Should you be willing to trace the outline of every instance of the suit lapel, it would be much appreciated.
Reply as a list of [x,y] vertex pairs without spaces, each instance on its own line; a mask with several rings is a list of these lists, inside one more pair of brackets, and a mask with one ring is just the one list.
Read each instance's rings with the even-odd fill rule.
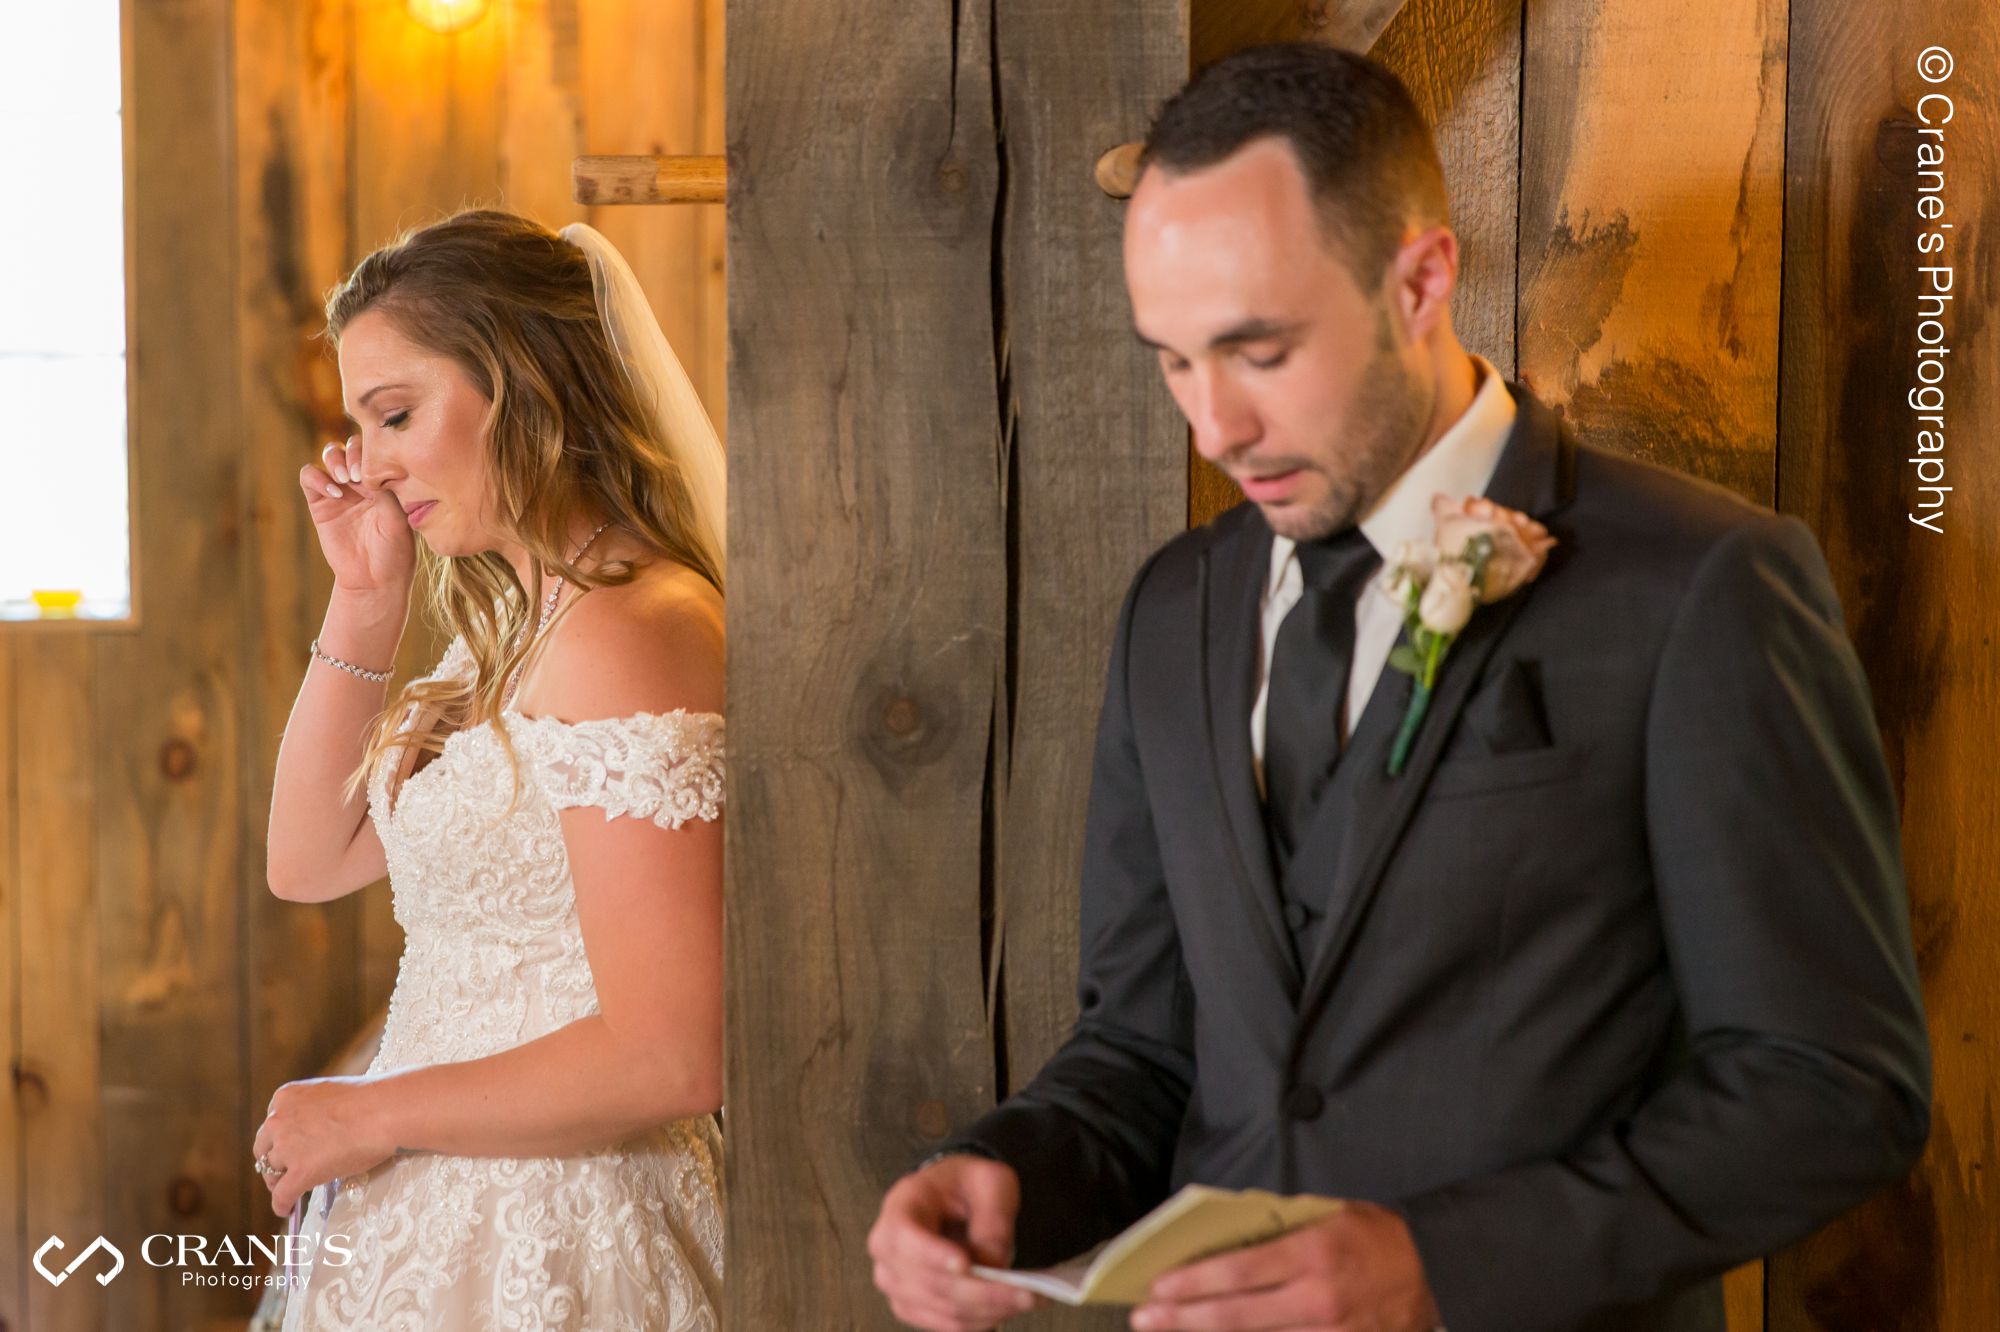
[[[1329,919],[1307,968],[1299,1005],[1310,1021],[1310,1011],[1322,1002],[1411,819],[1476,680],[1538,584],[1531,584],[1504,601],[1477,610],[1443,662],[1429,709],[1403,772],[1393,779],[1386,774],[1387,744],[1363,749],[1353,757],[1366,759],[1363,769],[1350,774],[1352,798],[1338,802],[1351,821],[1334,873],[1338,876],[1328,899]],[[1516,420],[1485,493],[1497,504],[1542,518],[1560,509],[1574,489],[1574,444],[1556,415],[1519,384],[1507,384],[1517,406]],[[1386,666],[1371,703],[1380,702],[1391,670]],[[1391,696],[1406,699],[1407,691],[1396,689]]]
[[1296,1001],[1302,972],[1283,918],[1255,777],[1249,730],[1261,644],[1261,600],[1269,568],[1272,536],[1260,516],[1248,505],[1244,514],[1204,552],[1201,569],[1203,672],[1211,766],[1233,845],[1239,889],[1248,897],[1259,943],[1281,975],[1288,995]]

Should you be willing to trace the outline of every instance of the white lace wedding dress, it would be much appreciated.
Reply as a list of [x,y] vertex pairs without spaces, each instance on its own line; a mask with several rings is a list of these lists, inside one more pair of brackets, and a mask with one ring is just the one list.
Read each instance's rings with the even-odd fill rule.
[[[283,1330],[563,1329],[567,1332],[711,1332],[718,1327],[723,1241],[719,1130],[709,1115],[667,1123],[603,1149],[557,1159],[476,1158],[423,1154],[395,1157],[362,1176],[343,1180],[323,1217],[324,1185],[310,1198],[298,1248],[322,1259],[294,1269]],[[670,826],[719,816],[723,795],[723,719],[679,711],[573,723],[502,713],[524,770],[519,806],[503,819],[514,783],[492,723],[462,730],[392,795],[387,788],[402,752],[388,754],[368,781],[368,807],[385,848],[396,918],[407,936],[374,1073],[476,1058],[516,1046],[599,1009],[581,935],[558,809],[585,805]],[[433,675],[472,669],[469,651],[455,638]],[[345,1264],[321,1250],[321,1237],[333,1236],[353,1254]]]

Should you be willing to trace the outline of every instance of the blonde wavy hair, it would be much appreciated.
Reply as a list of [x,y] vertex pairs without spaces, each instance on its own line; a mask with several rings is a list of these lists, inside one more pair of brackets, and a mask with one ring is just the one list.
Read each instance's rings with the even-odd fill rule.
[[[580,507],[591,504],[657,554],[693,569],[721,592],[723,574],[692,534],[698,530],[691,492],[655,414],[633,387],[599,315],[589,260],[580,248],[530,219],[501,210],[475,209],[405,233],[363,259],[326,298],[326,335],[334,347],[355,316],[377,309],[414,344],[458,363],[490,403],[482,428],[498,524],[531,555],[532,584],[524,589],[512,564],[499,551],[441,557],[417,541],[417,580],[426,590],[426,618],[447,634],[463,636],[475,667],[471,676],[405,681],[373,724],[360,766],[349,776],[344,793],[351,801],[383,757],[407,748],[439,754],[450,734],[498,718],[504,686],[548,638],[526,641],[545,595],[545,566],[583,590],[628,583],[651,561],[610,561],[588,571],[570,564],[569,522]],[[518,799],[520,764],[504,725],[494,728],[513,768]],[[412,704],[420,720],[405,732],[397,724]]]

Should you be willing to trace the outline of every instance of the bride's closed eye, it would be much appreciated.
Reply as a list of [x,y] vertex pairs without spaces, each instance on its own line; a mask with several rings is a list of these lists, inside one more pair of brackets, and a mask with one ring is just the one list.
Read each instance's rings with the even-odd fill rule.
[[398,428],[408,419],[410,412],[405,410],[384,418],[383,423],[384,428]]

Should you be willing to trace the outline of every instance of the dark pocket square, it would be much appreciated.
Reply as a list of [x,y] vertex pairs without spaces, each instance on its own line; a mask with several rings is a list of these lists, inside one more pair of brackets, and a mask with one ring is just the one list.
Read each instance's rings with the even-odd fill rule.
[[1500,666],[1468,702],[1464,715],[1465,723],[1478,735],[1488,753],[1505,754],[1544,748],[1554,743],[1542,702],[1538,662],[1511,659]]

